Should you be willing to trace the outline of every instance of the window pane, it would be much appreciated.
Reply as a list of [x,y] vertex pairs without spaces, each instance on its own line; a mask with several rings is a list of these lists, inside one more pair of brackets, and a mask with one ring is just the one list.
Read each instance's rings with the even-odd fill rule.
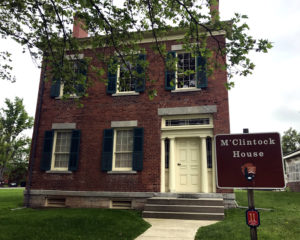
[[208,125],[209,123],[209,118],[197,118],[195,119],[178,119],[166,120],[166,126],[178,126],[195,125]]
[[115,160],[115,167],[118,168],[131,168],[132,166],[132,162],[133,142],[133,131],[131,130],[118,130],[116,136],[117,137],[116,141]]
[[120,65],[120,74],[118,84],[118,88],[119,92],[134,91],[135,91],[135,77],[132,75],[134,75],[136,71],[136,67],[132,65],[128,60],[125,65],[124,63]]
[[186,88],[193,87],[197,86],[194,84],[196,83],[195,78],[195,57],[192,56],[191,53],[178,53],[177,56],[178,60],[177,67],[177,88]]
[[56,135],[55,157],[54,166],[56,168],[67,168],[68,166],[70,149],[71,143],[71,139],[72,133],[70,132],[57,132]]
[[68,166],[69,158],[69,154],[62,154],[59,153],[55,154],[55,160],[54,167],[57,168],[67,168]]
[[71,132],[57,132],[56,143],[55,152],[57,153],[61,152],[68,153],[70,151],[71,137]]
[[132,153],[116,153],[116,158],[115,167],[118,168],[131,168],[132,166]]

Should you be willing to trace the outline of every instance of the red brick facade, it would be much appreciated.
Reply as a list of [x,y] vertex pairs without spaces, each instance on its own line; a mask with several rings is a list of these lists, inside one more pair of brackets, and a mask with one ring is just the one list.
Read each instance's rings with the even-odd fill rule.
[[[144,44],[149,65],[148,70],[149,78],[158,80],[154,84],[146,83],[146,91],[135,96],[112,96],[106,93],[106,87],[103,82],[97,81],[88,90],[89,97],[82,99],[84,107],[79,108],[73,99],[67,100],[55,99],[50,97],[51,82],[45,82],[39,123],[34,126],[38,132],[36,150],[34,154],[34,163],[32,177],[31,189],[83,191],[144,192],[160,192],[160,173],[161,157],[160,152],[161,144],[160,140],[161,134],[161,118],[158,114],[158,108],[187,107],[196,106],[217,105],[217,112],[213,114],[214,134],[229,133],[229,118],[228,95],[225,85],[226,81],[226,72],[222,70],[216,70],[212,77],[208,77],[208,87],[200,91],[190,92],[174,92],[166,91],[164,82],[165,74],[164,62],[151,48],[150,44]],[[128,121],[137,119],[138,127],[144,127],[144,151],[143,170],[133,174],[111,174],[101,171],[101,161],[103,134],[103,130],[111,127],[111,121]],[[76,128],[81,130],[80,150],[78,170],[74,172],[63,174],[47,173],[40,170],[40,163],[42,156],[44,132],[51,129],[52,123],[76,123]],[[147,91],[150,87],[157,90],[157,95],[153,100],[149,100]],[[172,44],[178,44],[178,41],[169,41],[166,48],[170,50]],[[93,55],[87,49],[84,53],[85,57]],[[209,39],[209,46],[215,45],[214,40]],[[224,40],[222,36],[216,36],[220,40]],[[92,74],[88,74],[89,79],[93,78]]]

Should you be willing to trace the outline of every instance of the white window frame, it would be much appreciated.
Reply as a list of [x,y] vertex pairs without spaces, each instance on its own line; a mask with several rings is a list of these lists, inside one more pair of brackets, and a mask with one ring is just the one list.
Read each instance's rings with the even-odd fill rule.
[[120,95],[125,94],[123,95],[130,94],[134,95],[136,94],[140,94],[135,91],[119,91],[120,82],[121,66],[122,65],[118,65],[117,70],[117,78],[116,85],[117,83],[116,90],[116,94]]
[[[195,87],[179,88],[178,87],[178,60],[176,62],[175,80],[175,91],[181,91],[194,90],[198,90],[197,85],[197,60],[196,56],[194,57],[195,61],[195,70],[194,68],[195,74]],[[184,51],[175,51],[176,55],[174,56],[178,59],[178,54],[182,54],[187,53],[191,54],[190,52]]]
[[[80,54],[74,55],[76,54],[70,54],[72,55],[67,55],[66,58],[68,60],[79,60],[84,59],[84,54]],[[63,98],[64,94],[64,84],[62,81],[60,84],[60,93],[58,97],[56,97],[56,99],[60,99]],[[72,93],[71,95],[70,93],[70,98],[81,98],[75,94],[77,93]]]
[[[53,171],[51,170],[60,171],[68,171],[68,166],[66,167],[55,167],[55,156],[56,158],[55,152],[57,140],[57,134],[60,132],[67,132],[72,134],[72,130],[56,130],[54,131],[53,144],[52,150],[51,165],[51,169],[49,170]],[[72,136],[71,134],[71,136],[70,140],[70,144],[71,146]],[[70,151],[69,149],[69,153],[70,155]]]
[[[179,115],[163,116],[161,121],[161,129],[164,130],[187,129],[204,129],[213,128],[213,118],[212,114],[198,114],[192,115],[188,114],[190,115]],[[209,120],[209,124],[197,125],[191,125],[173,126],[166,126],[166,120],[188,119],[198,119],[201,118],[208,118]]]
[[133,144],[134,137],[133,132],[133,128],[117,128],[115,129],[114,130],[113,148],[113,156],[112,167],[112,171],[132,171],[132,164],[131,167],[126,167],[128,168],[122,167],[115,167],[116,163],[116,149],[117,137],[117,133],[118,131],[131,130],[132,132],[132,152],[132,157],[133,155]]

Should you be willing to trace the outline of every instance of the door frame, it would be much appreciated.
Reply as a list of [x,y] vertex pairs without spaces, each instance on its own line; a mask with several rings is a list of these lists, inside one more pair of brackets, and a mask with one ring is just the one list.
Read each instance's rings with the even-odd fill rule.
[[[188,118],[192,115],[183,115],[169,116],[162,117],[161,140],[161,192],[178,192],[176,188],[176,178],[175,165],[174,167],[176,161],[175,157],[176,153],[176,139],[183,138],[199,138],[199,142],[203,143],[204,138],[211,137],[213,141],[213,122],[212,115],[208,114],[202,114],[197,116],[193,115],[192,116],[193,118],[198,117],[210,117],[210,125],[188,126],[170,127],[166,127],[165,124],[166,119],[175,119],[181,117]],[[207,170],[206,178],[210,178],[206,181],[208,185],[206,189],[202,187],[201,190],[203,192],[216,192],[215,169],[215,160],[214,147],[212,147],[212,168]],[[164,142],[166,138],[170,139],[170,154],[169,169],[165,169],[165,147]],[[201,150],[200,153],[201,156]]]

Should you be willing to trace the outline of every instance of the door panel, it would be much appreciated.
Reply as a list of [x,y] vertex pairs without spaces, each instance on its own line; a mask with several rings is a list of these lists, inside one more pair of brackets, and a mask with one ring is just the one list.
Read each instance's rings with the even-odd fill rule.
[[177,155],[176,160],[176,177],[177,181],[176,190],[178,192],[200,192],[200,155],[199,150],[200,144],[199,139],[195,138],[189,138],[187,139],[177,139],[176,142]]

